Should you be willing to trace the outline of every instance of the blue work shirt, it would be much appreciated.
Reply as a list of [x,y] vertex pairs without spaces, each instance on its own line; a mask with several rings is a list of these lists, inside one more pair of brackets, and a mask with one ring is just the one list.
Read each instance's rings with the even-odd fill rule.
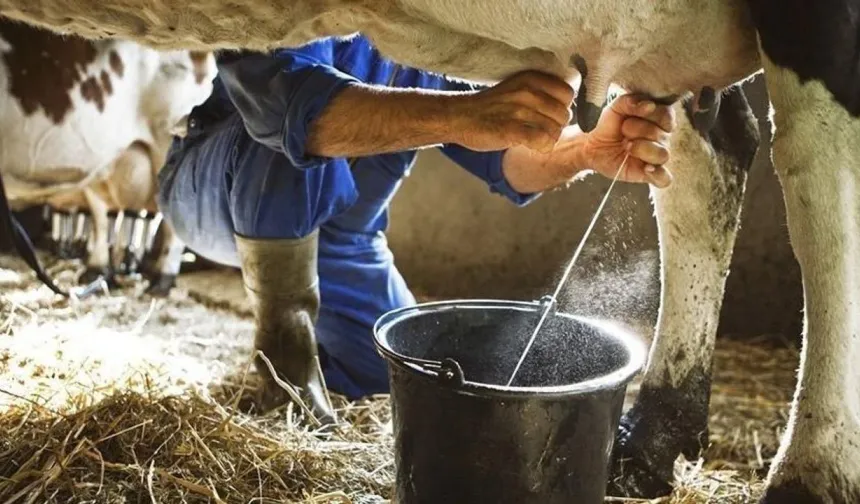
[[[315,156],[306,152],[309,127],[336,94],[346,86],[358,82],[401,88],[460,91],[477,89],[474,85],[452,80],[441,75],[398,65],[385,58],[362,35],[347,39],[323,39],[297,49],[281,49],[273,51],[272,55],[239,53],[235,56],[228,55],[218,58],[219,78],[223,80],[224,88],[241,115],[248,132],[254,140],[284,154],[296,168],[311,169],[334,163],[352,163],[354,173],[384,173],[399,182],[414,162],[416,150],[365,157],[352,160]],[[517,193],[503,177],[501,159],[505,151],[475,152],[458,145],[450,144],[439,146],[442,152],[459,165],[488,184],[491,191],[502,195],[521,207],[530,202],[538,195]],[[385,229],[385,222],[366,222],[363,230],[375,232]],[[350,117],[346,121],[361,121],[359,117]]]
[[[202,255],[226,264],[240,266],[232,233],[255,238],[301,238],[319,229],[319,267],[321,307],[316,333],[328,363],[323,364],[328,386],[354,399],[364,393],[386,392],[387,369],[373,346],[372,327],[378,317],[391,309],[414,304],[414,298],[396,268],[384,234],[388,224],[389,205],[403,179],[415,161],[416,150],[348,159],[313,156],[305,150],[310,126],[339,91],[357,83],[438,90],[470,90],[473,86],[438,75],[398,65],[382,57],[363,36],[347,39],[323,39],[299,48],[281,49],[266,53],[238,52],[218,55],[218,74],[212,96],[192,112],[188,139],[176,141],[160,177],[160,207],[182,240]],[[502,176],[502,151],[478,153],[457,145],[441,145],[441,152],[488,185],[490,191],[504,196],[517,205],[525,205],[538,196],[517,193]],[[196,134],[198,120],[211,132]],[[344,117],[343,121],[362,121],[363,117]]]

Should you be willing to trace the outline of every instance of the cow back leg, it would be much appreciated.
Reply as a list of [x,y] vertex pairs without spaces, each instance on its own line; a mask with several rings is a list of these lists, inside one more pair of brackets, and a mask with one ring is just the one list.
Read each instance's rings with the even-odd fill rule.
[[712,357],[725,283],[738,226],[747,174],[758,147],[759,139],[758,126],[741,88],[737,87],[728,91],[722,99],[719,113],[708,131],[696,131],[689,103],[678,112],[678,125],[671,141],[672,155],[669,167],[674,176],[674,183],[665,190],[652,190],[660,241],[662,293],[656,332],[640,392],[633,406],[622,419],[613,459],[613,473],[607,493],[618,496],[655,497],[671,491],[674,463],[680,453],[695,458],[706,445]]
[[145,263],[146,267],[144,273],[149,282],[146,293],[158,297],[166,297],[176,284],[176,278],[179,274],[182,262],[182,256],[185,249],[185,245],[176,233],[168,221],[164,218],[159,226],[153,247],[154,259]]
[[86,269],[77,281],[82,284],[89,284],[101,276],[111,284],[113,279],[110,259],[108,205],[92,188],[86,188],[82,190],[91,214],[92,230],[91,249],[86,261]]
[[774,136],[772,154],[785,198],[788,227],[793,248],[801,268],[805,300],[804,338],[797,389],[782,442],[770,469],[768,490],[762,502],[802,504],[811,503],[844,504],[860,502],[860,337],[860,166],[860,119],[851,115],[818,79],[801,83],[795,71],[775,65],[765,54],[765,73],[773,108]]
[[148,147],[141,142],[134,142],[117,158],[112,167],[105,184],[110,194],[113,209],[126,212],[123,219],[129,219],[128,230],[132,235],[118,239],[115,250],[116,260],[121,261],[121,269],[133,274],[138,268],[138,262],[143,256],[143,244],[137,244],[134,234],[138,226],[143,225],[137,218],[141,210],[148,210],[151,202],[154,198],[155,184],[150,153]]

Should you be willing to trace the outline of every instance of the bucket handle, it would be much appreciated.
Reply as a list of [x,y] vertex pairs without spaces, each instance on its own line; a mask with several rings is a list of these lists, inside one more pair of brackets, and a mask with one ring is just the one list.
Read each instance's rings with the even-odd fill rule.
[[437,379],[443,383],[452,386],[460,387],[464,385],[465,379],[462,368],[457,361],[451,358],[446,358],[438,363],[437,374]]
[[[465,384],[465,378],[462,368],[457,361],[451,358],[446,358],[440,361],[417,358],[404,355],[393,351],[380,345],[379,350],[390,358],[418,367],[425,371],[436,373],[437,378],[440,382],[451,386],[459,387]],[[555,303],[555,299],[550,295],[546,295],[534,302],[541,306],[546,307]],[[550,310],[556,307],[550,306]]]
[[435,373],[439,382],[449,385],[459,387],[465,383],[465,378],[462,368],[457,361],[451,358],[446,358],[441,361],[422,359],[414,357],[409,357],[386,349],[382,349],[383,353],[388,354],[396,360],[418,367],[425,371]]

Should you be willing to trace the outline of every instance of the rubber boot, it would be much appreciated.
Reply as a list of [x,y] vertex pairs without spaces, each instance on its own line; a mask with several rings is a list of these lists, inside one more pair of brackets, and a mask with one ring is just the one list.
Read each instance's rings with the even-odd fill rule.
[[[317,267],[318,231],[302,239],[251,239],[236,235],[236,243],[241,263],[245,289],[251,302],[256,322],[255,349],[260,351],[268,358],[281,379],[300,389],[303,399],[321,423],[328,425],[336,422],[332,405],[328,395],[319,360],[315,332],[320,303]],[[289,399],[288,393],[276,383],[262,358],[255,359],[256,368],[265,381],[260,402],[264,411],[286,403]]]

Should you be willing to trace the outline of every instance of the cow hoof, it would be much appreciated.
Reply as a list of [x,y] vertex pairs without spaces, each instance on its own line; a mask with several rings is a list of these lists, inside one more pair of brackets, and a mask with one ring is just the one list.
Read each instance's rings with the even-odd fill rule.
[[656,468],[637,452],[631,440],[631,432],[622,421],[614,448],[611,468],[612,472],[607,487],[607,496],[626,498],[653,499],[665,496],[672,492],[672,466]]
[[169,296],[170,292],[176,285],[176,275],[156,275],[149,280],[149,285],[146,290],[146,293],[151,296],[162,298]]
[[[833,438],[825,441],[815,440],[793,440],[788,451],[794,454],[777,456],[772,463],[767,489],[759,502],[761,504],[853,504],[860,503],[860,470],[859,459],[850,441],[842,437],[846,444],[832,448]],[[808,446],[816,446],[822,450],[808,450]]]
[[759,504],[855,504],[860,502],[860,483],[847,477],[843,472],[843,467],[832,476],[836,476],[823,482],[825,487],[819,488],[806,484],[799,478],[794,478],[778,483],[771,483],[761,499]]
[[108,288],[114,289],[118,286],[112,273],[108,268],[98,268],[88,267],[79,277],[77,282],[81,285],[89,285],[101,277],[107,282]]
[[707,421],[708,417],[709,377],[704,372],[693,372],[677,387],[642,387],[634,405],[621,419],[613,452],[612,474],[607,491],[611,496],[653,499],[670,494],[674,477],[674,464],[681,453],[688,459],[698,458],[703,448],[707,446],[708,436]]
[[759,503],[764,504],[860,504],[860,424],[852,418],[847,410],[834,413],[827,409],[802,411],[798,408],[789,420],[789,436],[782,440],[782,445],[771,463],[765,492]]
[[667,496],[672,493],[672,486],[657,475],[641,467],[634,460],[624,460],[623,469],[619,469],[620,464],[616,462],[613,468],[615,472],[607,485],[606,495],[611,497],[637,499],[656,499]]
[[781,485],[768,488],[761,500],[759,504],[844,504],[848,504],[848,501],[842,500],[838,501],[821,499],[815,495],[799,480],[791,480]]

